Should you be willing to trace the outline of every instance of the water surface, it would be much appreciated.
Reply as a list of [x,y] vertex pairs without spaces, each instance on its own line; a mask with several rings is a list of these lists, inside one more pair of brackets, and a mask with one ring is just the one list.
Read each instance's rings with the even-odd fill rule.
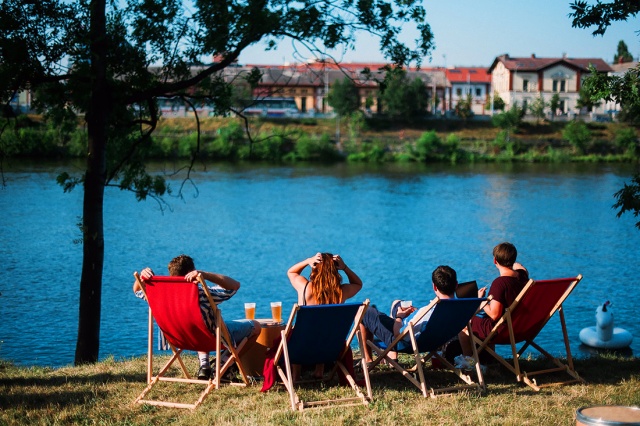
[[[198,268],[230,275],[243,283],[237,296],[220,306],[227,320],[243,316],[242,302],[257,301],[257,316],[269,317],[269,301],[282,300],[285,313],[297,298],[286,277],[288,267],[322,250],[340,254],[365,283],[357,299],[368,298],[385,311],[393,299],[412,299],[415,305],[426,304],[433,296],[429,275],[436,266],[444,263],[457,269],[460,281],[475,279],[482,285],[489,285],[497,273],[490,254],[494,244],[511,240],[519,249],[519,259],[536,279],[585,275],[565,306],[572,348],[577,355],[585,355],[577,336],[582,327],[595,325],[595,307],[608,299],[613,303],[616,325],[628,329],[636,336],[632,349],[636,355],[640,349],[640,327],[633,299],[640,270],[637,259],[640,234],[631,215],[616,219],[613,195],[633,173],[631,166],[579,165],[493,165],[447,166],[397,165],[371,166],[341,164],[329,166],[246,166],[210,165],[191,176],[195,185],[186,184],[183,199],[168,197],[164,213],[154,200],[138,203],[131,193],[108,188],[105,200],[105,248],[100,357],[126,358],[146,353],[146,305],[132,295],[133,272],[149,265],[158,273],[164,273],[169,259],[183,252],[193,256]],[[0,254],[5,266],[0,281],[0,357],[24,365],[65,365],[73,362],[77,329],[79,281],[82,258],[78,226],[82,205],[81,189],[65,195],[55,181],[55,175],[76,165],[22,164],[4,171],[7,186],[0,190]],[[553,352],[563,352],[558,318],[553,318],[540,339]],[[180,186],[180,180],[173,180],[174,191]]]

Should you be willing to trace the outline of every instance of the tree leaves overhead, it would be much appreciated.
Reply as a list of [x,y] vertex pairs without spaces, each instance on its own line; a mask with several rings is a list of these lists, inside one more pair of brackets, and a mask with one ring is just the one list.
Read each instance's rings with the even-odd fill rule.
[[608,27],[613,23],[619,21],[625,21],[636,16],[640,11],[640,2],[637,0],[615,0],[608,2],[603,2],[599,1],[595,4],[591,4],[584,0],[573,1],[570,6],[573,11],[568,16],[573,19],[572,23],[573,27],[584,28],[596,27],[592,35],[604,35]]
[[[108,45],[110,81],[120,80],[128,83],[130,96],[127,102],[141,102],[147,98],[168,95],[192,86],[234,61],[247,46],[266,41],[266,48],[274,48],[287,37],[300,44],[313,56],[320,57],[329,49],[354,49],[357,32],[368,32],[379,37],[381,50],[389,60],[399,64],[420,63],[433,47],[431,30],[425,19],[426,14],[421,2],[416,0],[323,0],[319,1],[251,0],[196,0],[192,3],[175,0],[130,0],[126,2],[109,2],[105,40]],[[91,3],[87,0],[72,2],[57,0],[28,1],[20,0],[5,0],[0,15],[0,27],[4,28],[0,44],[0,72],[4,103],[13,91],[44,83],[47,79],[64,81],[70,65],[88,62],[88,15]],[[210,63],[214,56],[226,59],[224,63],[203,68],[199,75],[190,75],[190,65]],[[415,45],[409,46],[400,40],[401,31],[412,27],[417,33]],[[152,66],[157,67],[154,73],[148,69]],[[177,86],[176,81],[186,82]]]
[[[191,3],[180,0],[130,0],[126,1],[106,1],[106,33],[99,39],[105,44],[110,115],[111,144],[109,148],[107,184],[111,178],[132,182],[126,178],[126,170],[135,170],[134,175],[140,175],[140,168],[126,166],[129,161],[144,161],[142,140],[148,137],[158,118],[157,100],[162,97],[187,97],[211,104],[222,114],[231,108],[233,91],[218,72],[233,63],[244,49],[256,43],[266,43],[266,49],[273,49],[287,38],[304,48],[311,57],[322,58],[328,50],[354,49],[357,32],[367,32],[379,37],[381,50],[389,60],[397,64],[420,63],[433,47],[431,29],[425,20],[426,12],[419,0],[307,0],[290,2],[286,0],[195,0]],[[70,1],[62,0],[4,0],[0,15],[0,26],[3,30],[0,42],[0,95],[5,105],[18,91],[29,88],[37,95],[35,104],[58,120],[72,120],[74,111],[91,115],[90,96],[92,82],[89,25],[90,9],[99,3],[89,0]],[[415,45],[409,46],[400,40],[401,32],[409,25],[417,31]],[[133,185],[137,193],[146,193],[137,185]],[[130,138],[131,132],[139,134],[137,138]]]

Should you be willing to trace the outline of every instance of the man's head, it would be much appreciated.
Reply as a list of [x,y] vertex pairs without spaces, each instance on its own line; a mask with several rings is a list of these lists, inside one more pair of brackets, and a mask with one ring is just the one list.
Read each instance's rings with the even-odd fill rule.
[[436,289],[441,293],[448,296],[453,296],[458,284],[456,271],[450,267],[441,265],[434,270],[432,274],[432,281]]
[[169,261],[168,268],[170,276],[183,276],[196,269],[193,259],[189,256],[182,254]]
[[517,256],[517,252],[516,247],[512,244],[508,242],[503,242],[494,247],[493,251],[493,255],[496,262],[501,266],[505,267],[512,268],[516,260]]

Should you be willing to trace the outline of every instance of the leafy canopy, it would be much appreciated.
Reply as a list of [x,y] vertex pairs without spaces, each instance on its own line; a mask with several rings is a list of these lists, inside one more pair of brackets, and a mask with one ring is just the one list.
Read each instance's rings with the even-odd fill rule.
[[[58,181],[67,191],[82,182],[84,191],[82,225],[83,263],[80,285],[80,303],[76,363],[95,362],[98,358],[102,277],[104,258],[103,198],[107,185],[133,191],[138,199],[166,194],[164,179],[150,177],[146,170],[150,139],[160,116],[158,98],[180,99],[191,107],[199,126],[196,104],[209,103],[220,115],[230,111],[235,99],[254,89],[261,77],[259,72],[248,71],[240,76],[242,90],[233,90],[235,77],[225,77],[224,69],[235,64],[243,49],[264,41],[266,49],[275,49],[282,41],[291,40],[298,49],[298,57],[330,58],[332,52],[343,52],[354,48],[356,34],[363,30],[380,38],[379,48],[389,60],[399,64],[420,63],[432,47],[432,35],[421,0],[301,0],[292,2],[283,0],[2,0],[0,11],[0,96],[6,112],[11,99],[21,90],[31,90],[39,108],[54,122],[87,124],[86,168],[80,177],[61,174]],[[400,33],[410,25],[419,33],[414,46],[407,46],[400,39]],[[198,156],[200,131],[184,181],[190,181],[189,173]],[[0,160],[5,156],[0,146]]]
[[[295,43],[298,57],[328,58],[327,52],[344,52],[354,49],[357,31],[366,31],[380,38],[379,48],[391,62],[401,64],[420,63],[433,46],[433,38],[421,0],[362,0],[355,2],[328,0],[315,1],[255,0],[214,1],[206,0],[138,0],[116,1],[83,0],[72,2],[61,0],[4,0],[0,17],[3,36],[0,42],[0,95],[5,105],[20,91],[29,88],[35,93],[35,104],[51,119],[59,122],[76,120],[76,113],[93,114],[90,102],[94,77],[91,71],[91,35],[92,11],[103,8],[106,30],[97,37],[105,54],[108,101],[109,144],[104,184],[133,190],[141,200],[152,193],[164,194],[164,187],[145,176],[145,148],[160,115],[157,100],[162,97],[177,99],[194,106],[199,103],[208,103],[221,115],[233,109],[239,86],[248,94],[257,85],[261,75],[257,70],[245,73],[233,82],[223,76],[223,70],[234,63],[245,48],[260,43],[271,51],[286,39]],[[406,45],[398,38],[406,26],[413,26],[419,34],[413,46]],[[67,177],[60,182],[69,190],[84,179]]]

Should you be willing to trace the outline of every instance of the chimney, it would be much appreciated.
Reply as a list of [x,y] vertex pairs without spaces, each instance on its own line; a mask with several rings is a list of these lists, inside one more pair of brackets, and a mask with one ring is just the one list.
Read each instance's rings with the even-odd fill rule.
[[531,56],[532,59],[535,59],[536,57],[535,53],[532,53]]

